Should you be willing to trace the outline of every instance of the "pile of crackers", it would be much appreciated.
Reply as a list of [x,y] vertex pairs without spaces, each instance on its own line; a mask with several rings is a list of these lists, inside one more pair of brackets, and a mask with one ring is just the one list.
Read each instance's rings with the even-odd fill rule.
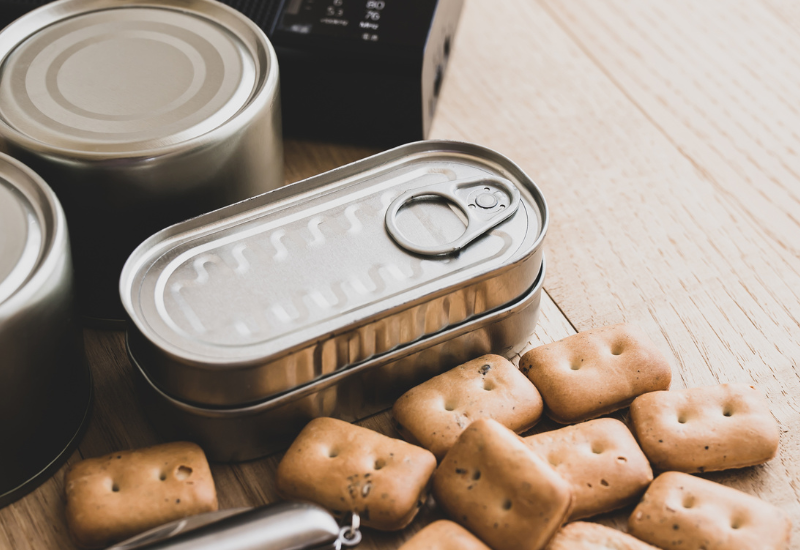
[[[500,356],[487,355],[469,362],[413,388],[398,400],[392,410],[398,431],[406,442],[331,418],[315,419],[301,432],[278,466],[277,487],[284,498],[313,501],[345,519],[351,513],[359,514],[363,525],[384,530],[400,530],[410,523],[432,490],[436,502],[453,521],[442,520],[425,527],[404,545],[403,549],[575,550],[605,548],[619,550],[674,549],[788,549],[792,523],[780,509],[753,496],[690,474],[746,467],[766,462],[776,455],[780,430],[758,390],[742,383],[667,392],[672,378],[668,362],[640,329],[623,324],[583,332],[525,353],[518,368]],[[593,523],[577,521],[637,503],[628,521],[628,534]],[[530,430],[544,414],[567,427],[526,437],[516,435]],[[617,419],[599,417],[629,406],[629,426]]]
[[[280,462],[275,482],[283,498],[311,501],[328,509],[345,523],[356,513],[363,525],[382,530],[399,530],[410,524],[432,490],[435,501],[452,521],[440,520],[424,528],[405,544],[402,550],[644,550],[651,549],[756,550],[788,550],[792,524],[780,509],[753,496],[690,474],[746,467],[763,463],[775,457],[779,442],[779,429],[759,391],[746,384],[730,384],[668,392],[672,377],[669,364],[643,332],[626,324],[587,331],[527,352],[518,368],[500,356],[488,355],[463,364],[408,391],[393,406],[395,426],[406,442],[332,418],[316,418],[304,428]],[[74,541],[84,548],[101,548],[163,523],[218,508],[213,478],[202,449],[193,443],[177,442],[80,461],[66,475],[66,517]],[[578,521],[637,503],[628,521],[628,534],[594,523]],[[544,414],[566,427],[525,437],[518,436],[534,427]],[[602,416],[629,406],[628,423]]]

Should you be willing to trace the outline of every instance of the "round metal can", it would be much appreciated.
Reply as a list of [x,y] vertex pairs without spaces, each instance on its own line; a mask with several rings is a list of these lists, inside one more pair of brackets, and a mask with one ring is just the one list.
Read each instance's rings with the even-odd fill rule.
[[0,32],[0,149],[30,166],[50,184],[63,205],[71,231],[79,308],[84,317],[107,326],[125,318],[117,291],[118,277],[127,256],[144,238],[169,225],[283,185],[283,165],[277,57],[263,31],[236,10],[211,0],[63,0],[46,5],[20,18]]
[[0,153],[0,358],[0,507],[29,492],[45,480],[66,460],[77,443],[88,416],[91,399],[91,380],[84,356],[82,336],[73,311],[73,278],[66,220],[56,196],[39,176],[16,160]]

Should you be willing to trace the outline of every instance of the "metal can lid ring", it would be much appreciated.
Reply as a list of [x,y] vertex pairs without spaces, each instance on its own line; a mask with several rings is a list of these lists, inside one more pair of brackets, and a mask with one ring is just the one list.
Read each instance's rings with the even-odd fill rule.
[[208,0],[194,0],[187,6],[149,0],[121,4],[106,0],[69,0],[54,6],[46,5],[15,22],[0,33],[3,78],[0,82],[0,132],[11,139],[26,138],[42,147],[101,156],[105,154],[146,156],[148,152],[182,146],[219,128],[243,113],[263,88],[270,73],[276,73],[274,53],[262,31],[235,10]]

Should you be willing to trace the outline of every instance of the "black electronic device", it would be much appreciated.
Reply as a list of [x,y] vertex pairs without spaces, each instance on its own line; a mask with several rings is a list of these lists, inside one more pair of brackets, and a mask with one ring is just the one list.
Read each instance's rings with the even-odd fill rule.
[[[266,32],[277,52],[281,79],[281,93],[284,133],[291,136],[379,145],[390,145],[427,138],[464,0],[222,0],[252,19]],[[23,13],[47,2],[47,0],[0,0],[0,24],[6,24]]]
[[394,144],[427,138],[451,49],[463,0],[287,0],[277,15],[274,26],[269,35],[278,53],[281,74],[284,123],[288,134],[367,143]]

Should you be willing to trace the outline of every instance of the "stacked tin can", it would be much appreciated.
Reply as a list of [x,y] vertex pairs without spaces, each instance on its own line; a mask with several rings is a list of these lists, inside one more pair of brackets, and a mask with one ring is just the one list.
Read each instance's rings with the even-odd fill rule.
[[0,147],[36,171],[53,188],[64,207],[71,232],[80,312],[95,325],[121,327],[124,316],[117,293],[117,281],[126,257],[143,239],[168,225],[280,186],[283,166],[277,59],[264,33],[241,13],[212,0],[64,0],[43,6],[14,22],[0,33],[1,76],[0,81]]
[[223,461],[247,460],[283,447],[312,417],[333,415],[353,421],[386,407],[405,390],[466,360],[491,352],[509,355],[526,343],[536,324],[544,271],[542,248],[548,217],[545,201],[537,186],[511,161],[488,149],[463,143],[430,141],[407,145],[168,228],[147,239],[128,259],[120,283],[120,295],[131,320],[128,332],[129,356],[140,374],[139,383],[151,421],[166,438],[189,438],[200,443],[211,459]]

